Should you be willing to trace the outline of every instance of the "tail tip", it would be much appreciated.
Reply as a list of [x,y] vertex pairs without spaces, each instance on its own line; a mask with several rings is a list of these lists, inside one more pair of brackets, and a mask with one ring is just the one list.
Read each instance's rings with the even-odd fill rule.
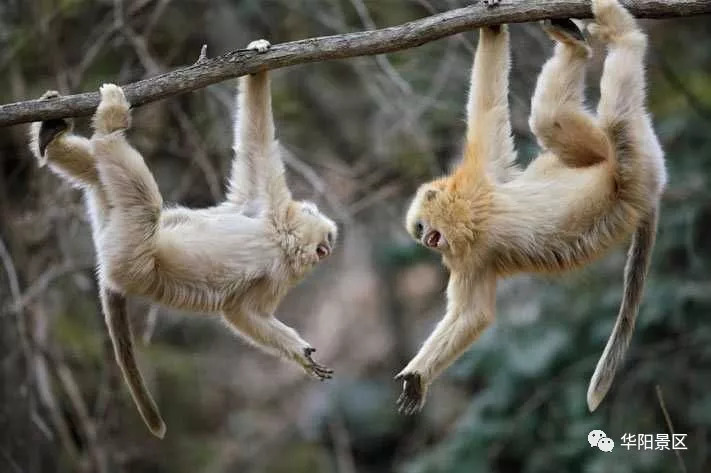
[[588,409],[590,413],[594,412],[602,401],[602,397],[599,396],[595,393],[588,393],[587,398],[587,403]]
[[152,424],[148,427],[153,435],[160,439],[163,439],[165,435],[167,430],[166,425],[162,419],[159,419],[158,422]]
[[590,383],[587,394],[587,404],[588,408],[591,413],[595,411],[604,399],[609,388],[604,387],[598,382],[597,377],[594,376]]

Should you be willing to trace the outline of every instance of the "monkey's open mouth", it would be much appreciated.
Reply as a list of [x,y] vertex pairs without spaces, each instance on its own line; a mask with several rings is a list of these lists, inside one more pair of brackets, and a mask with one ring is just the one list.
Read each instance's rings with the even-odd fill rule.
[[330,249],[327,245],[323,244],[319,244],[316,249],[317,257],[318,255],[319,259],[323,259],[330,255]]
[[424,240],[425,246],[432,248],[436,248],[439,246],[441,239],[441,233],[436,230],[432,230],[425,235]]

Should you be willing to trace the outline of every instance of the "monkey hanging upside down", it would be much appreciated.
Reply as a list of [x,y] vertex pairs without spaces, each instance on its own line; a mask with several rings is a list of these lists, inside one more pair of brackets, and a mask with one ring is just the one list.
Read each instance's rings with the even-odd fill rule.
[[586,402],[593,411],[605,397],[631,338],[655,239],[660,197],[667,181],[663,153],[645,108],[644,56],[648,39],[617,0],[592,0],[595,21],[588,29],[608,46],[601,83],[601,95],[596,114],[589,113],[583,105],[585,65],[592,52],[575,24],[569,20],[545,22],[543,27],[556,44],[554,55],[544,65],[536,86],[529,123],[543,151],[525,170],[516,165],[508,109],[509,38],[506,26],[482,27],[471,76],[464,160],[452,174],[420,186],[407,214],[406,227],[416,241],[440,253],[450,273],[446,313],[414,358],[395,378],[403,381],[403,392],[397,402],[402,413],[419,412],[425,401],[429,384],[490,326],[495,314],[496,279],[520,272],[556,273],[580,267],[598,258],[631,235],[632,239],[625,270],[624,295],[616,324],[590,383]]
[[[170,307],[194,311],[220,313],[235,332],[268,351],[299,364],[307,373],[319,379],[331,378],[332,371],[311,359],[315,349],[294,330],[277,319],[274,314],[282,298],[307,272],[331,253],[337,237],[337,226],[312,203],[294,201],[286,182],[278,144],[275,140],[269,81],[267,71],[241,78],[235,126],[234,156],[226,201],[207,209],[165,208],[157,185],[143,158],[126,140],[125,132],[130,126],[130,106],[120,87],[109,83],[100,87],[101,101],[93,118],[94,133],[91,140],[73,134],[66,120],[51,120],[31,126],[31,148],[41,164],[48,163],[52,170],[84,189],[97,254],[99,283],[103,309],[118,363],[141,415],[153,434],[163,438],[166,428],[157,407],[146,387],[135,360],[126,303],[126,295],[143,296]],[[246,49],[261,53],[271,47],[266,40],[251,42]],[[57,92],[48,92],[42,98],[49,99],[57,96]]]

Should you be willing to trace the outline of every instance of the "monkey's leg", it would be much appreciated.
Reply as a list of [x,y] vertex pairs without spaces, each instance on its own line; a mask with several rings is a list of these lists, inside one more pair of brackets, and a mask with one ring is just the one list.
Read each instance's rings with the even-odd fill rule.
[[663,154],[645,109],[645,83],[644,58],[647,42],[645,34],[637,28],[634,17],[615,0],[594,0],[593,7],[596,23],[588,26],[592,33],[607,43],[608,53],[604,64],[600,87],[600,99],[597,110],[599,123],[608,133],[616,151],[618,185],[620,189],[620,198],[641,207],[647,207],[650,198],[660,192],[666,179],[663,167]]
[[508,98],[510,59],[508,29],[506,25],[480,28],[479,40],[471,73],[469,98],[467,108],[467,161],[476,166],[482,164],[489,175],[500,181],[508,181],[515,170],[515,156],[510,123]]
[[[30,147],[40,165],[49,164],[53,171],[70,180],[76,185],[84,187],[98,185],[98,175],[95,159],[92,153],[89,140],[85,138],[72,133],[72,122],[67,119],[56,119],[33,123],[30,128]],[[48,91],[39,98],[49,100],[60,96],[57,91]]]
[[246,311],[225,313],[225,319],[235,328],[237,332],[268,351],[298,363],[310,375],[322,380],[332,377],[332,370],[315,362],[312,358],[312,354],[316,351],[313,347],[301,338],[298,332],[271,315],[257,314]]
[[492,322],[495,309],[495,276],[488,275],[474,281],[453,273],[450,279],[447,294],[448,303],[446,314],[425,342],[417,354],[395,378],[404,381],[403,392],[397,402],[401,412],[411,414],[420,410],[425,403],[428,385],[470,346]]
[[577,26],[571,20],[557,20],[544,23],[544,28],[551,38],[557,42],[554,54],[544,65],[538,79],[532,102],[529,124],[537,138],[541,147],[552,152],[568,165],[574,167],[591,165],[606,159],[609,154],[609,145],[602,129],[596,125],[594,118],[583,108],[585,64],[591,52]]
[[125,139],[124,130],[130,125],[129,105],[119,87],[111,84],[105,84],[100,88],[102,99],[94,117],[95,132],[91,142],[98,162],[99,176],[111,208],[106,229],[101,237],[100,252],[101,275],[124,290],[150,296],[150,289],[155,287],[157,238],[162,202],[158,187],[143,158]]
[[[105,224],[108,211],[108,204],[104,190],[100,183],[95,158],[92,151],[90,140],[72,133],[72,122],[66,118],[32,123],[30,130],[30,147],[40,165],[48,164],[53,171],[84,190],[86,204],[90,218],[94,241],[97,242],[98,234]],[[59,93],[55,91],[47,91],[40,99],[50,99],[59,97]]]
[[597,111],[601,125],[606,126],[622,120],[632,120],[640,117],[644,112],[645,91],[644,58],[647,42],[646,37],[637,27],[634,18],[616,0],[594,0],[593,7],[596,23],[588,25],[591,33],[607,43],[609,50],[604,64],[600,87],[601,93]]

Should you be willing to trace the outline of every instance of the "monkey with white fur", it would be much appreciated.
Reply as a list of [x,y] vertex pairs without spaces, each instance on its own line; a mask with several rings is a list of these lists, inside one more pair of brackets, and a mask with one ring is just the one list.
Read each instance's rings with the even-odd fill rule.
[[[94,134],[90,140],[73,134],[67,120],[50,120],[31,126],[31,148],[40,161],[84,190],[91,220],[98,263],[98,275],[103,309],[118,363],[142,417],[154,435],[164,437],[165,425],[138,369],[134,356],[129,322],[126,313],[126,295],[143,296],[167,306],[192,311],[220,313],[234,331],[265,350],[297,363],[309,374],[319,379],[331,378],[332,371],[311,359],[315,349],[294,330],[277,319],[274,314],[284,295],[312,268],[330,254],[337,236],[337,226],[312,203],[294,200],[287,186],[273,123],[268,72],[260,72],[240,79],[235,132],[234,157],[226,200],[216,206],[203,209],[165,208],[157,186],[141,155],[126,141],[125,132],[130,126],[130,106],[120,87],[110,84],[101,86],[101,101],[93,119]],[[264,52],[271,46],[266,40],[251,42],[247,49]],[[42,97],[50,100],[58,94],[50,92]]]

